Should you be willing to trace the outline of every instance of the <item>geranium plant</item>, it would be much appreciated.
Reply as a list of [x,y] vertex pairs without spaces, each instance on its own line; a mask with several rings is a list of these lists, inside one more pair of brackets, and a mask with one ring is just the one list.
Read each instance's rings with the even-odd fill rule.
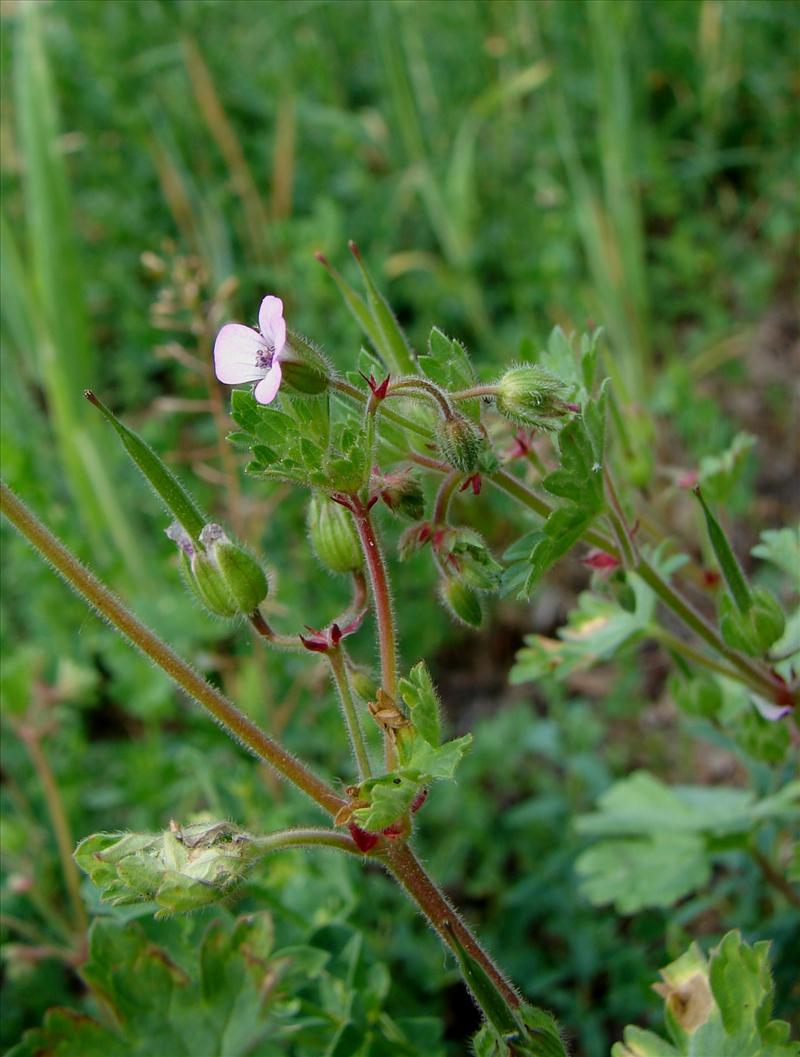
[[[270,294],[260,304],[257,329],[231,322],[220,329],[213,351],[217,378],[232,386],[230,442],[249,453],[248,472],[255,488],[283,482],[307,492],[309,543],[322,567],[350,582],[351,594],[334,620],[315,613],[294,613],[275,628],[263,605],[270,591],[270,566],[205,513],[151,448],[89,391],[85,396],[107,419],[166,509],[165,525],[190,594],[216,618],[250,623],[268,648],[324,657],[340,703],[343,732],[352,753],[352,772],[343,788],[333,787],[236,707],[127,610],[4,486],[2,512],[86,601],[213,716],[232,736],[310,798],[309,827],[254,834],[223,818],[176,822],[162,833],[99,833],[82,840],[74,856],[108,902],[118,907],[150,902],[158,918],[206,907],[237,891],[265,855],[296,847],[324,848],[381,864],[412,899],[453,956],[485,1020],[472,1045],[478,1057],[563,1056],[562,1033],[550,1013],[528,1004],[424,868],[414,849],[414,831],[439,783],[451,781],[473,738],[443,736],[438,691],[424,657],[404,671],[398,650],[404,615],[394,610],[383,518],[404,520],[397,560],[425,551],[435,567],[441,606],[450,618],[471,629],[481,627],[494,596],[529,597],[552,565],[575,549],[594,578],[556,640],[531,634],[511,673],[516,683],[570,673],[606,660],[646,637],[660,643],[674,662],[673,692],[682,709],[732,733],[754,753],[781,763],[796,740],[798,613],[787,617],[774,592],[748,583],[700,478],[691,482],[717,568],[717,620],[692,600],[685,584],[701,571],[647,518],[647,496],[633,488],[625,451],[625,396],[609,384],[599,331],[574,341],[557,330],[539,356],[510,364],[493,383],[480,382],[464,346],[434,328],[424,352],[412,348],[353,246],[365,289],[361,295],[322,257],[370,345],[347,365],[287,328],[281,299]],[[598,839],[577,862],[589,899],[628,911],[668,904],[710,881],[710,865],[721,847],[750,847],[768,879],[796,906],[799,900],[790,879],[758,849],[757,832],[767,821],[791,825],[798,817],[798,782],[785,782],[766,797],[745,790],[668,788],[642,772],[617,784],[577,826]],[[663,972],[669,1042],[633,1027],[614,1051],[622,1057],[708,1053],[789,1056],[788,1025],[770,1019],[772,992],[765,947],[750,948],[731,932],[708,962],[696,947]],[[490,488],[506,494],[519,510],[514,543],[497,555],[474,527],[458,523],[453,500],[479,505]],[[374,672],[356,666],[348,652],[349,637],[366,634],[368,614],[374,621],[380,663]],[[780,564],[797,557],[797,534],[786,530],[764,534],[759,557]],[[236,936],[264,952],[246,971],[270,975],[268,946],[249,924]],[[61,1036],[56,1018],[14,1052],[29,1053]],[[371,750],[370,725],[380,733],[381,754]]]

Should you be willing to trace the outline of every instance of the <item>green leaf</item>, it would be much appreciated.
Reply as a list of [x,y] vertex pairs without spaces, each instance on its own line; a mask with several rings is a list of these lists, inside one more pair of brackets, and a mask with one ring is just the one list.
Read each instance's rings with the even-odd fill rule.
[[409,345],[387,301],[375,284],[358,250],[351,243],[351,249],[358,265],[366,291],[366,299],[373,325],[369,335],[390,371],[399,374],[409,374],[414,372],[415,366]]
[[418,734],[411,733],[398,738],[397,747],[399,761],[404,771],[416,776],[420,784],[434,780],[445,780],[452,779],[457,766],[472,744],[472,735],[468,734],[449,741],[439,747],[434,746]]
[[694,492],[702,507],[706,522],[710,540],[718,562],[728,587],[739,611],[745,615],[753,604],[750,590],[739,563],[727,538],[719,523],[705,501],[700,490],[696,488]]
[[[464,346],[456,340],[448,337],[435,326],[430,333],[427,353],[418,357],[419,367],[429,379],[447,391],[456,391],[470,388],[476,384],[477,380],[474,369]],[[459,401],[459,408],[475,422],[480,420],[480,400]]]
[[[189,973],[165,950],[152,942],[138,923],[121,924],[107,919],[96,919],[89,933],[89,955],[81,973],[97,1004],[111,1012],[114,1026],[106,1026],[86,1017],[60,1010],[49,1011],[42,1027],[27,1032],[22,1041],[10,1051],[13,1057],[34,1057],[46,1053],[69,1057],[152,1057],[156,1055],[195,1054],[201,1038],[203,1053],[242,1057],[253,1051],[269,1027],[276,986],[287,962],[272,959],[272,924],[267,913],[254,913],[233,922],[226,915],[213,921],[195,943],[200,957]],[[271,1001],[265,1003],[264,982],[271,974],[275,976]]]
[[196,544],[199,539],[199,535],[207,520],[200,511],[189,494],[171,471],[147,443],[136,433],[125,426],[94,394],[87,391],[87,399],[102,412],[118,434],[125,450],[171,514],[183,527]]
[[400,693],[408,709],[411,722],[418,734],[431,746],[438,747],[441,741],[440,702],[428,668],[424,661],[421,661],[410,670],[408,678],[400,679]]
[[369,800],[369,806],[356,809],[352,815],[360,827],[371,832],[380,831],[394,823],[406,813],[420,790],[422,784],[420,780],[397,773],[391,773],[363,782],[359,788],[359,796]]
[[[597,812],[578,816],[575,825],[579,833],[591,835],[636,835],[656,832],[697,833],[707,832],[722,833],[747,829],[758,816],[758,808],[752,791],[720,787],[688,786],[669,787],[648,772],[640,771],[616,783],[599,798]],[[782,810],[776,804],[770,813]],[[782,807],[791,810],[790,801]],[[762,810],[768,801],[761,801]]]
[[785,573],[790,579],[790,583],[794,592],[800,592],[800,526],[793,528],[785,527],[779,530],[766,530],[761,532],[760,537],[761,542],[754,547],[751,552],[754,556],[773,565]]
[[483,967],[464,947],[451,925],[447,922],[447,928],[450,938],[450,944],[460,968],[462,976],[487,1020],[501,1038],[510,1035],[516,1038],[520,1026],[514,1013],[496,984]]
[[699,836],[688,833],[663,833],[644,838],[603,841],[581,854],[576,862],[576,871],[582,879],[581,890],[593,904],[613,903],[620,914],[634,913],[646,907],[668,907],[690,892],[705,885],[709,880],[711,871],[704,840]]
[[582,388],[583,384],[583,374],[578,356],[576,354],[572,338],[568,337],[560,326],[556,326],[549,335],[547,347],[538,358],[538,362],[561,381],[570,387],[574,396]]
[[[581,416],[573,418],[558,434],[560,468],[544,478],[543,487],[552,494],[568,501],[566,505],[559,506],[550,514],[540,529],[526,537],[531,546],[527,558],[521,564],[525,571],[524,583],[518,597],[527,597],[547,570],[575,545],[604,507],[604,491],[603,468],[607,389],[603,388],[599,400],[586,402]],[[516,589],[522,579],[522,570],[513,564],[506,572],[503,583],[504,590]]]
[[580,855],[575,867],[585,879],[582,888],[593,903],[614,902],[621,912],[632,913],[644,906],[666,906],[707,882],[710,873],[711,839],[749,833],[765,818],[783,819],[789,824],[800,819],[800,782],[789,783],[777,794],[759,801],[747,790],[690,786],[667,787],[648,772],[639,772],[613,785],[598,801],[599,812],[577,817],[575,827],[579,833],[606,838]]

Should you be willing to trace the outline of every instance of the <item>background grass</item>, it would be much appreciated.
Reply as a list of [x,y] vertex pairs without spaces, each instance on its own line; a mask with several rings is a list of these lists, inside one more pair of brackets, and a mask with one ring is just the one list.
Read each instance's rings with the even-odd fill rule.
[[[346,761],[331,761],[336,715],[320,672],[300,658],[263,658],[244,636],[207,620],[183,595],[158,511],[81,401],[87,383],[147,436],[212,507],[280,568],[277,616],[298,610],[316,624],[337,610],[341,591],[308,563],[301,497],[246,482],[224,443],[226,396],[212,383],[209,355],[215,329],[224,318],[252,319],[263,292],[280,292],[293,326],[320,342],[339,367],[350,363],[359,345],[354,326],[313,254],[320,249],[349,275],[346,239],[355,238],[418,348],[433,322],[467,342],[484,377],[559,324],[569,330],[600,321],[609,332],[617,384],[641,410],[630,418],[631,473],[655,494],[664,485],[652,466],[686,467],[726,446],[742,422],[761,437],[737,497],[743,543],[797,509],[788,446],[793,414],[786,393],[797,364],[797,321],[790,303],[797,269],[797,5],[777,0],[612,2],[263,2],[60,0],[3,7],[2,208],[3,316],[2,456],[4,477],[81,553],[124,592],[138,611],[269,727],[335,777]],[[664,734],[655,717],[662,684],[649,659],[585,688],[507,691],[504,674],[524,631],[553,629],[582,581],[574,563],[527,608],[503,606],[469,655],[434,603],[427,565],[404,566],[397,586],[407,662],[426,654],[437,668],[454,729],[476,726],[477,743],[455,793],[431,798],[422,834],[430,861],[524,990],[565,1019],[578,1054],[602,1055],[623,1024],[656,1009],[647,992],[656,968],[692,935],[717,936],[732,924],[776,940],[785,1017],[800,1001],[791,988],[791,924],[745,868],[720,879],[713,895],[690,900],[674,917],[656,911],[621,920],[582,901],[570,867],[582,844],[567,825],[617,776],[640,764],[691,782],[735,778],[743,765],[723,747],[715,773],[684,732]],[[44,743],[75,838],[98,829],[156,827],[204,807],[260,829],[305,817],[292,796],[242,755],[91,617],[4,527],[4,775],[6,910],[57,944],[76,943],[40,776],[13,717],[43,710],[52,725]],[[292,856],[269,864],[242,904],[273,906],[279,921],[347,921],[366,929],[370,957],[392,967],[391,1006],[444,1014],[447,1052],[458,1053],[475,1019],[429,936],[377,874],[363,891],[355,869]],[[26,958],[7,960],[6,1042],[55,1002],[79,1007],[82,996],[67,962]],[[507,533],[502,504],[495,500],[498,545]]]

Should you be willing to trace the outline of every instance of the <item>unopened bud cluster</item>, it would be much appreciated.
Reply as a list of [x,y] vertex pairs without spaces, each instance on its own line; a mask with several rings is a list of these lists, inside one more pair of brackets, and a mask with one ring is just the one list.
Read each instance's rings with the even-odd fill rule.
[[268,583],[266,575],[258,562],[246,549],[230,540],[218,524],[207,524],[200,533],[198,549],[178,523],[172,523],[166,534],[178,544],[182,573],[189,588],[202,604],[213,614],[226,618],[252,614],[268,595]]
[[499,412],[507,418],[520,425],[533,427],[545,431],[554,429],[560,419],[580,411],[579,406],[564,399],[567,388],[560,380],[539,365],[523,365],[510,368],[504,374],[496,386],[496,405]]

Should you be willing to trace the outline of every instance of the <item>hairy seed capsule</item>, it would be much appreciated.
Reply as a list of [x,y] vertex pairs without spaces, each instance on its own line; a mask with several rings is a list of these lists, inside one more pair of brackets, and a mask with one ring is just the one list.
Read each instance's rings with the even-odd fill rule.
[[364,556],[352,517],[345,509],[325,496],[315,493],[310,500],[308,511],[308,529],[313,548],[320,562],[333,572],[346,573],[359,571],[363,567]]

